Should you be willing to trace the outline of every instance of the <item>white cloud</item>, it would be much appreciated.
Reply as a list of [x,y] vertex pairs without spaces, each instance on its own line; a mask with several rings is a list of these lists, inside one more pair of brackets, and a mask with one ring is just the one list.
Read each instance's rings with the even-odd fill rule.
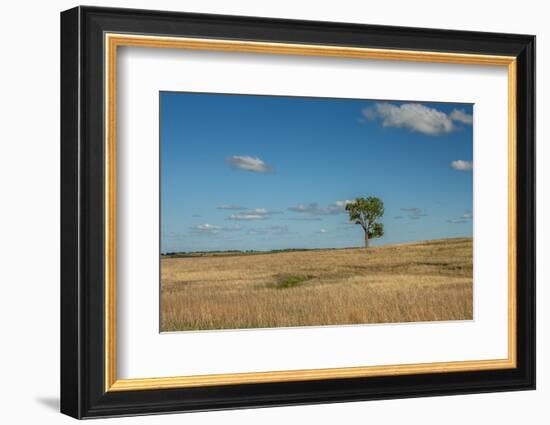
[[231,232],[243,230],[241,226],[236,226],[224,227],[207,223],[203,223],[205,224],[200,224],[192,227],[191,230],[198,233],[207,234],[217,234],[220,232]]
[[290,211],[302,213],[317,214],[321,214],[323,210],[317,203],[311,203],[309,204],[299,204],[293,207],[289,207],[288,210]]
[[244,210],[247,208],[238,205],[228,204],[224,204],[216,207],[217,209],[228,210]]
[[467,125],[472,125],[473,123],[473,116],[469,114],[467,114],[463,109],[457,110],[459,109],[454,109],[449,116],[453,121],[457,121]]
[[257,209],[248,210],[249,212],[257,214],[264,215],[271,214],[264,208],[255,208]]
[[327,230],[325,229],[321,229],[317,232],[322,234],[327,233]]
[[271,167],[267,165],[264,161],[257,157],[245,156],[233,156],[226,158],[227,163],[233,167],[239,169],[247,171],[262,173],[266,173],[271,171]]
[[207,224],[200,224],[196,226],[197,229],[202,230],[214,230],[219,228],[219,226],[214,225],[206,223]]
[[463,171],[468,171],[473,169],[473,162],[469,161],[460,160],[456,160],[451,162],[451,167],[456,170]]
[[194,230],[203,233],[217,233],[220,229],[220,227],[212,224],[206,223],[204,224],[200,224],[193,227],[191,228]]
[[333,205],[337,206],[335,207],[344,208],[344,210],[346,205],[355,202],[352,200],[337,200]]
[[272,215],[277,214],[283,214],[279,211],[270,211],[264,208],[256,208],[254,209],[247,209],[240,211],[236,215],[235,213],[225,219],[228,220],[247,221],[254,220],[259,220],[266,219]]
[[249,214],[242,213],[238,214],[234,214],[228,217],[227,220],[247,221],[254,220],[261,220],[266,218],[266,216],[265,215],[257,214]]
[[413,131],[433,136],[452,132],[455,128],[453,121],[447,114],[436,109],[427,107],[418,103],[405,103],[398,106],[390,103],[377,103],[373,106],[362,110],[363,114],[367,119],[381,119],[383,127],[391,127],[406,128]]
[[288,210],[295,212],[302,213],[319,216],[320,215],[332,215],[341,213],[345,212],[345,206],[354,201],[346,200],[338,200],[331,204],[326,207],[321,207],[316,203],[303,204],[299,204],[293,207],[289,207]]

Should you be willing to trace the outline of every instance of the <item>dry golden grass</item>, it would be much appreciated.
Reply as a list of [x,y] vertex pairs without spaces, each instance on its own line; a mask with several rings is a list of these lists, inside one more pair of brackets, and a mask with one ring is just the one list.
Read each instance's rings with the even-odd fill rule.
[[161,331],[281,327],[451,320],[472,320],[472,238],[462,238],[358,249],[346,249],[231,256],[209,256],[190,258],[166,258],[161,260]]

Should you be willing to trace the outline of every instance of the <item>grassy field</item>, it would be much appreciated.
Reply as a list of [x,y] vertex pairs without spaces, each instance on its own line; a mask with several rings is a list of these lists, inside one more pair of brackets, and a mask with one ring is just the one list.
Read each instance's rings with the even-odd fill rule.
[[381,247],[287,252],[270,253],[259,255],[207,255],[179,258],[161,258],[161,331],[255,328],[453,320],[467,320],[473,318],[472,271],[472,238],[461,238],[385,246]]

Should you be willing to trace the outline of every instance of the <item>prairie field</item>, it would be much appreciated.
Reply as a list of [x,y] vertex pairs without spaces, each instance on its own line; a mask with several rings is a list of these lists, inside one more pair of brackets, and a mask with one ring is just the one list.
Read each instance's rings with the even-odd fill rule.
[[377,247],[282,252],[261,254],[205,255],[161,259],[161,331],[178,331],[332,325],[426,321],[469,320],[473,318],[472,255],[472,238],[461,238],[418,242]]

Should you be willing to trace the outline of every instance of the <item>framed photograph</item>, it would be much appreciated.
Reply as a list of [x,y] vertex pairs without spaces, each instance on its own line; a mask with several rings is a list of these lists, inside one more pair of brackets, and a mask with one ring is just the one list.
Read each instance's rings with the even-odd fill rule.
[[61,192],[62,196],[61,367],[61,412],[80,418],[535,389],[535,109],[535,36],[87,7],[78,7],[61,13]]

